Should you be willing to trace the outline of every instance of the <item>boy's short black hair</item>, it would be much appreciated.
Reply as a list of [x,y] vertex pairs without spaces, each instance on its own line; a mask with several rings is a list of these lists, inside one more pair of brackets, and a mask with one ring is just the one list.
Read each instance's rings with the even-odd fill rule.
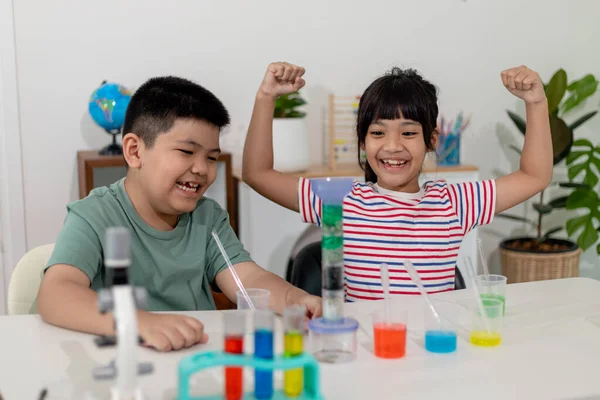
[[182,118],[189,118],[204,121],[221,129],[230,123],[230,118],[228,112],[222,103],[213,93],[201,86],[187,79],[171,76],[151,78],[141,85],[132,97],[127,109],[123,130],[123,135],[132,132],[138,135],[147,147],[152,147],[158,135],[171,129],[176,120]]

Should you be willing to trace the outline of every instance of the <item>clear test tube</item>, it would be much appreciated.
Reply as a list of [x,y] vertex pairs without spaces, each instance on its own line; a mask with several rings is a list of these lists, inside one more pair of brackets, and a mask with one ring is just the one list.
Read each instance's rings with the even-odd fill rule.
[[[294,305],[285,309],[283,314],[285,331],[284,335],[284,357],[297,357],[303,353],[303,343],[304,327],[306,315],[306,310],[305,306],[298,305]],[[298,368],[284,371],[284,392],[287,397],[297,397],[303,392],[303,368]]]
[[[263,310],[257,309],[254,314],[254,325],[255,329],[254,336],[254,355],[256,358],[269,359],[273,359],[274,355],[274,322],[275,320],[273,312],[269,310]],[[270,399],[273,394],[273,370],[267,370],[255,369],[255,399]]]
[[[246,314],[239,312],[230,311],[223,313],[224,323],[224,351],[233,354],[243,354]],[[225,398],[228,400],[238,400],[243,398],[243,371],[242,367],[225,367]]]

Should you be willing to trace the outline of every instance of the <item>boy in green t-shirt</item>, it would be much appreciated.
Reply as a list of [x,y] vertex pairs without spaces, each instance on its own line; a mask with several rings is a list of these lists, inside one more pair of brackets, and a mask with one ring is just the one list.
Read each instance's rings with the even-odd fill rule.
[[[38,294],[37,308],[45,322],[69,329],[103,335],[115,334],[111,316],[98,313],[96,291],[105,286],[103,259],[104,236],[107,228],[113,226],[126,226],[132,233],[132,263],[129,269],[130,283],[148,290],[148,311],[174,311],[215,309],[211,288],[222,291],[230,300],[236,301],[237,286],[211,234],[215,229],[245,288],[267,288],[271,293],[271,309],[280,313],[289,304],[303,304],[314,317],[321,314],[321,299],[295,287],[254,263],[230,227],[228,215],[216,202],[202,196],[216,178],[220,130],[229,123],[229,115],[222,103],[208,90],[187,80],[174,77],[152,78],[141,86],[131,99],[123,128],[123,153],[128,166],[127,177],[108,187],[94,189],[87,198],[69,204],[64,226],[57,240]],[[146,345],[164,351],[187,347],[208,341],[202,324],[196,319],[180,315],[138,311],[139,331]]]

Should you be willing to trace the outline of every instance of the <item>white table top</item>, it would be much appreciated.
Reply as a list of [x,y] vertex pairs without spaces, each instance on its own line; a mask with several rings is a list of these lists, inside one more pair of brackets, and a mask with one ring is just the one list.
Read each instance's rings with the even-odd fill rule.
[[[495,348],[479,348],[468,344],[468,332],[459,332],[458,352],[447,355],[427,353],[423,347],[423,300],[419,297],[401,297],[393,301],[409,308],[410,318],[406,357],[398,360],[383,360],[375,358],[372,353],[370,312],[383,307],[379,301],[346,304],[346,313],[358,319],[368,332],[359,331],[359,346],[357,360],[348,364],[330,365],[320,364],[322,390],[326,399],[391,399],[395,398],[426,399],[452,398],[469,399],[600,399],[600,281],[583,278],[568,279],[508,285],[505,325],[502,345]],[[74,387],[80,392],[90,390],[97,395],[107,393],[110,381],[95,382],[92,378],[92,367],[110,362],[115,356],[115,348],[97,349],[90,335],[67,331],[44,324],[38,316],[2,316],[0,320],[0,393],[5,400],[37,399],[42,387],[48,387],[48,400],[57,398],[61,390]],[[207,328],[209,343],[185,351],[160,353],[141,347],[139,360],[153,362],[155,370],[152,375],[140,377],[141,386],[148,399],[174,399],[177,391],[177,368],[179,360],[196,352],[222,349],[222,312],[193,312],[188,314],[199,318]],[[216,369],[197,378],[211,393],[218,393],[223,384],[222,373]],[[435,295],[438,299],[463,305],[472,293],[463,290]],[[277,335],[276,346],[281,351],[281,335]],[[465,310],[459,320],[461,324],[468,315]],[[253,372],[247,371],[248,379]]]

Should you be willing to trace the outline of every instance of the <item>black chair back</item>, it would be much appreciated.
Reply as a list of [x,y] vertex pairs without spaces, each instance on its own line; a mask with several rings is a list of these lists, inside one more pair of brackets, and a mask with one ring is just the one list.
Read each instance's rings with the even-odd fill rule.
[[[321,242],[315,242],[307,245],[300,250],[295,258],[288,263],[288,269],[286,273],[286,279],[295,286],[304,290],[313,295],[321,296],[321,284],[322,280],[321,267],[322,252],[321,247]],[[455,291],[466,288],[464,279],[459,269],[455,266]]]

